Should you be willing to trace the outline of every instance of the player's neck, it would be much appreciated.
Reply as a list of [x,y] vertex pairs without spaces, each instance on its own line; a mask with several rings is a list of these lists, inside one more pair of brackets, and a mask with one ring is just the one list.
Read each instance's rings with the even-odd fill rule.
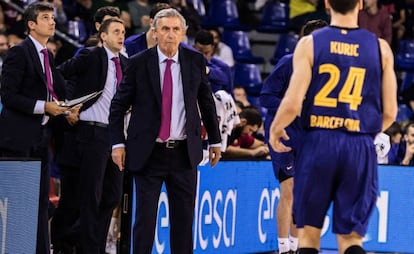
[[350,28],[357,28],[358,26],[358,22],[356,17],[352,15],[332,15],[330,25],[339,27]]

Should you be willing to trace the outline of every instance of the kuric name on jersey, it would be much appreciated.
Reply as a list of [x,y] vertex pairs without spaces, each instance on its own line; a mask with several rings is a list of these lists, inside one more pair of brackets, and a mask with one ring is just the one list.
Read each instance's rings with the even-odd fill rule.
[[344,118],[333,116],[310,115],[310,127],[322,128],[331,129],[336,129],[345,127],[347,130],[355,132],[359,132],[360,130],[360,120],[353,119],[349,118]]
[[336,54],[348,56],[358,57],[359,55],[358,48],[359,50],[359,44],[353,44],[335,41],[331,41],[330,44],[330,53],[332,54]]

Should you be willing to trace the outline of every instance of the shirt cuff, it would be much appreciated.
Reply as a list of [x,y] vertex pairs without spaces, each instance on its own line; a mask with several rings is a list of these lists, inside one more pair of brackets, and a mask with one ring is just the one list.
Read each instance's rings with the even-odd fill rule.
[[114,150],[114,149],[123,147],[124,149],[125,145],[126,144],[121,143],[120,144],[116,144],[112,146],[112,150]]
[[45,104],[46,102],[41,100],[37,100],[33,111],[34,114],[45,114]]

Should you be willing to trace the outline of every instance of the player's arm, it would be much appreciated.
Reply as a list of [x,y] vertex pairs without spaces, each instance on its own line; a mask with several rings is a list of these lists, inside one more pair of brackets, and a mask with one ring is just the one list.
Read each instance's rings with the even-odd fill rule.
[[278,152],[285,152],[291,149],[286,147],[280,142],[280,138],[289,139],[284,129],[301,113],[302,104],[311,81],[313,60],[313,39],[311,35],[302,38],[298,43],[295,49],[293,59],[293,71],[288,88],[270,128],[270,137],[269,141],[273,148]]
[[381,53],[383,73],[382,80],[382,99],[383,113],[382,130],[385,130],[394,122],[397,115],[398,108],[397,103],[397,85],[396,76],[394,70],[394,59],[393,54],[387,42],[383,39],[379,39],[379,42]]

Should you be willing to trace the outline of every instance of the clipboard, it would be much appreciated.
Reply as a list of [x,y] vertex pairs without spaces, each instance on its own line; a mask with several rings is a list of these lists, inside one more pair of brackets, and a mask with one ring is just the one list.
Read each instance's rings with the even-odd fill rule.
[[91,93],[87,95],[71,100],[66,100],[65,103],[61,103],[59,106],[65,107],[69,107],[70,108],[75,106],[86,102],[96,97],[102,93],[102,89],[101,91]]

